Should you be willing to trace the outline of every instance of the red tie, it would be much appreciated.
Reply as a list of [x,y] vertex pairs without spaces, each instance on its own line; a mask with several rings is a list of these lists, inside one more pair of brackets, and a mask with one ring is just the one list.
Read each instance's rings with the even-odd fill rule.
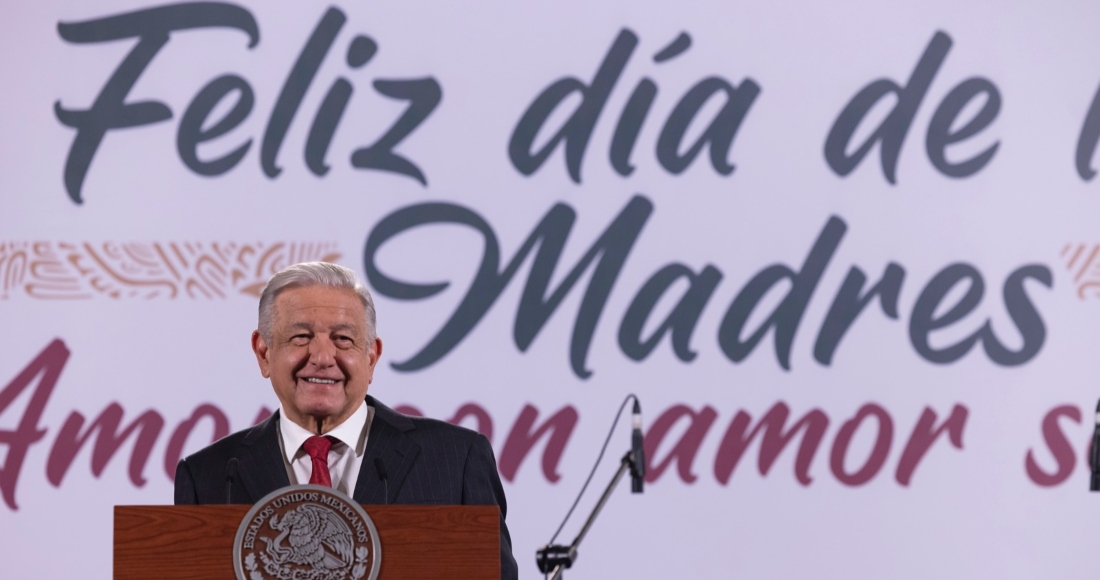
[[311,436],[304,442],[303,447],[312,459],[312,472],[309,483],[328,487],[332,487],[332,483],[328,466],[328,453],[331,448],[332,444],[331,440],[326,437],[318,436]]

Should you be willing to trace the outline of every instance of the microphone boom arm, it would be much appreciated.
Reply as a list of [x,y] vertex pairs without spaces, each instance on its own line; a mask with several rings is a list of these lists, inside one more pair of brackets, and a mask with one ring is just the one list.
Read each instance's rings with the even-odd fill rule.
[[636,470],[636,459],[632,451],[628,451],[622,458],[620,466],[584,524],[577,536],[569,546],[564,546],[556,544],[545,546],[536,552],[536,559],[539,569],[551,580],[560,580],[563,570],[571,567],[577,556],[577,549],[618,484],[628,470]]

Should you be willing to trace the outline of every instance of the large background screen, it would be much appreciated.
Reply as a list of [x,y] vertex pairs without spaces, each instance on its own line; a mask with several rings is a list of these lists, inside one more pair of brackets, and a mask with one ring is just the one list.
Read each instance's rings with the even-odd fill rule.
[[[1100,4],[1092,2],[495,2],[179,2],[43,0],[10,6],[0,28],[0,317],[0,523],[4,578],[110,577],[112,505],[170,503],[176,460],[273,412],[278,404],[249,347],[260,287],[280,267],[303,260],[330,260],[355,269],[375,295],[384,352],[370,393],[389,405],[478,429],[491,439],[508,499],[508,521],[523,577],[535,577],[534,551],[548,541],[584,480],[623,397],[635,392],[643,405],[649,473],[644,495],[618,490],[586,539],[570,578],[1092,578],[1100,496],[1087,493],[1100,324],[1100,96]],[[623,421],[588,495],[557,541],[569,542],[631,441]]]

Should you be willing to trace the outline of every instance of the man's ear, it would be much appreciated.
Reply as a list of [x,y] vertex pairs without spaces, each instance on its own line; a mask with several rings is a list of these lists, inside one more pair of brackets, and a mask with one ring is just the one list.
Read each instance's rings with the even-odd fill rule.
[[375,342],[371,349],[372,353],[372,358],[373,360],[371,364],[372,369],[376,365],[381,356],[382,350],[382,342],[381,338],[376,337]]
[[256,357],[263,377],[270,378],[270,364],[268,358],[269,348],[261,334],[257,330],[252,333],[251,341],[252,347]]
[[382,341],[380,338],[376,338],[373,344],[369,347],[367,352],[368,358],[369,374],[367,380],[368,384],[371,384],[373,380],[373,374],[382,352]]

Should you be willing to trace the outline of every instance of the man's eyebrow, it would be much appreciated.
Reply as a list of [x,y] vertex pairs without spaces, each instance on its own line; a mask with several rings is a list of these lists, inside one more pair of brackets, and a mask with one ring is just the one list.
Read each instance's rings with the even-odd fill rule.
[[290,328],[299,328],[308,330],[312,330],[313,326],[311,323],[302,321],[304,322],[297,322],[290,324]]

